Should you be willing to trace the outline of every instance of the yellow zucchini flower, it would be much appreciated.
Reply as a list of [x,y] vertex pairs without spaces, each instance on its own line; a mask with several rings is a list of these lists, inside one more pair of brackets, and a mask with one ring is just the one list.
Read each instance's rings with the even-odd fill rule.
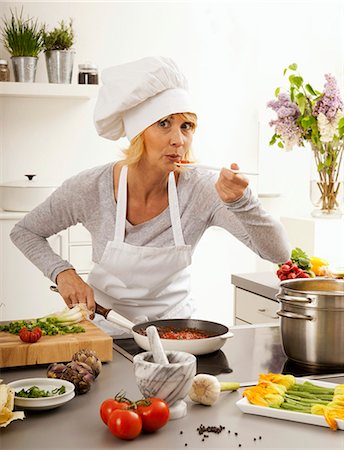
[[260,405],[258,406],[276,407],[280,406],[284,400],[284,394],[286,391],[286,387],[269,381],[261,381],[258,385],[248,388],[243,392],[243,396],[247,397],[248,401],[253,404]]
[[260,374],[259,378],[259,382],[266,381],[270,381],[270,382],[285,386],[287,390],[288,389],[295,384],[295,377],[292,375],[285,375],[279,374],[270,373],[266,374]]
[[317,415],[324,415],[326,421],[332,430],[337,430],[337,423],[335,419],[339,419],[343,420],[344,418],[344,408],[340,406],[328,404],[329,405],[323,405],[315,404],[317,405],[313,405],[311,409],[311,413]]
[[344,395],[344,384],[339,384],[341,385],[336,386],[334,390],[334,395]]

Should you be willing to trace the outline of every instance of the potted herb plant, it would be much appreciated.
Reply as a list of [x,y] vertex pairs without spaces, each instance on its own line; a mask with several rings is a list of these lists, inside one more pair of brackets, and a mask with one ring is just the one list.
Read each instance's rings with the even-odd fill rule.
[[31,18],[23,19],[23,8],[19,16],[11,10],[11,18],[3,18],[3,26],[1,30],[2,40],[5,47],[11,55],[15,81],[22,82],[34,82],[35,79],[38,57],[43,49],[43,42],[42,38],[43,28],[35,21]]
[[49,83],[65,83],[70,84],[72,79],[73,65],[75,52],[72,48],[74,41],[73,21],[70,18],[69,25],[65,24],[63,20],[60,22],[58,27],[56,27],[51,31],[47,31],[45,26],[43,32],[43,43],[45,54],[48,77]]

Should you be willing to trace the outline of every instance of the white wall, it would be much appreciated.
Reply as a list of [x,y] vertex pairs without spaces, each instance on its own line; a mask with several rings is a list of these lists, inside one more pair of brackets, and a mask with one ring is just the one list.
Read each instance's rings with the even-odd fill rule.
[[[224,165],[236,160],[245,169],[260,172],[259,180],[252,178],[251,185],[255,192],[277,192],[282,194],[283,216],[309,207],[307,155],[301,150],[286,154],[276,148],[267,148],[272,131],[268,125],[270,117],[265,107],[267,101],[272,98],[275,87],[282,83],[282,69],[291,62],[297,62],[305,78],[318,88],[322,87],[324,73],[331,72],[342,82],[343,41],[343,6],[340,0],[304,1],[208,1],[199,2],[1,2],[0,13],[24,6],[24,13],[35,17],[53,27],[62,19],[74,18],[76,59],[75,66],[90,59],[99,65],[99,69],[149,55],[162,55],[174,58],[189,78],[191,93],[199,107],[199,125],[194,146],[196,156],[201,162]],[[4,181],[20,179],[27,171],[37,173],[41,179],[49,179],[57,183],[85,168],[104,163],[120,156],[119,149],[126,144],[125,140],[115,143],[99,138],[94,130],[92,119],[94,100],[84,101],[60,99],[12,99],[2,99],[3,118],[0,127],[0,179]],[[232,323],[232,295],[230,273],[251,272],[258,268],[272,266],[258,263],[256,257],[241,244],[220,230],[210,230],[201,241],[194,257],[194,293],[199,302],[201,315],[216,320]],[[44,55],[39,58],[37,82],[47,82]],[[7,53],[0,45],[0,58],[9,58]],[[77,73],[75,69],[72,82],[76,83]]]
[[331,73],[336,77],[343,95],[344,30],[343,26],[344,12],[344,4],[342,0],[294,1],[270,1],[262,3],[257,36],[258,65],[257,76],[260,85],[258,98],[260,127],[259,178],[259,192],[277,191],[282,194],[283,215],[308,215],[313,208],[309,199],[309,186],[311,162],[312,156],[308,147],[297,149],[287,153],[276,146],[270,147],[269,142],[274,130],[267,123],[276,116],[272,110],[266,108],[267,101],[274,98],[275,87],[289,88],[287,77],[283,77],[283,69],[292,63],[297,63],[299,71],[303,78],[317,90],[322,91],[325,81],[324,74]]

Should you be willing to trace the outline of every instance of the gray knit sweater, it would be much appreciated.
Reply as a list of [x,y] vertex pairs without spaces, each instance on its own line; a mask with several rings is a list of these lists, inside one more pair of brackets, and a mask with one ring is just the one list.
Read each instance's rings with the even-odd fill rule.
[[[116,203],[113,186],[113,162],[102,166],[86,170],[67,180],[40,205],[26,215],[11,231],[11,239],[30,261],[55,283],[57,274],[73,266],[53,251],[46,238],[81,222],[92,236],[93,259],[95,263],[99,262],[104,251],[107,241],[113,240],[116,220]],[[278,264],[289,259],[290,249],[286,234],[280,223],[263,210],[258,200],[252,194],[248,187],[242,198],[231,204],[223,204],[216,191],[214,185],[218,175],[206,170],[195,169],[180,174],[177,187],[181,220],[185,243],[191,245],[193,251],[207,228],[215,225],[227,230],[262,258]],[[161,247],[174,245],[169,209],[167,208],[160,214],[147,222],[137,225],[132,225],[127,220],[125,241],[131,245]]]

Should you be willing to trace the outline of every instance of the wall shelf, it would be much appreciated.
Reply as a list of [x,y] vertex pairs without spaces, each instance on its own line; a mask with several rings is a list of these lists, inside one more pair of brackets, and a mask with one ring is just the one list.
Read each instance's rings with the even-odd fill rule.
[[87,99],[93,98],[97,96],[99,85],[62,84],[44,83],[31,83],[9,82],[0,82],[0,97],[23,97],[50,98],[64,98]]

